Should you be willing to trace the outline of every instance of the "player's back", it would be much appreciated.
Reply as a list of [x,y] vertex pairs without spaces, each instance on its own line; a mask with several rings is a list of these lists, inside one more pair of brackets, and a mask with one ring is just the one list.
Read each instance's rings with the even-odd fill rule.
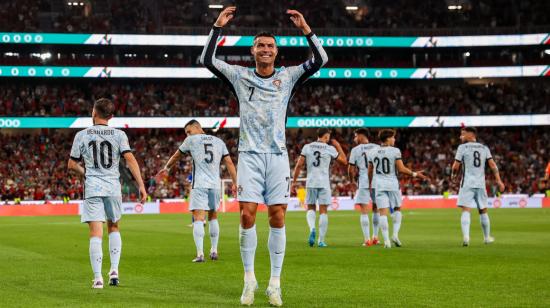
[[463,172],[461,183],[461,187],[476,188],[485,188],[485,167],[488,160],[492,158],[490,151],[487,146],[477,142],[469,142],[462,144],[458,147],[455,159],[461,163]]
[[[377,144],[373,143],[369,143],[367,144],[360,144],[354,147],[351,152],[350,157],[350,163],[358,168],[359,172],[359,188],[369,188],[368,167],[368,157],[370,152],[381,147]],[[374,188],[374,181],[372,184]]]
[[205,134],[197,134],[195,135],[191,135],[186,138],[179,149],[183,153],[188,153],[191,155],[193,163],[192,188],[207,188],[220,189],[220,165],[222,158],[229,154],[224,142],[217,137]]
[[332,146],[325,143],[316,141],[304,146],[301,155],[306,158],[307,178],[306,187],[311,188],[330,188],[330,169],[331,161],[338,156],[337,150]]
[[104,196],[121,196],[119,165],[121,157],[125,152],[130,152],[127,135],[122,131],[105,125],[95,125],[77,133],[71,152],[71,157],[78,160],[82,159],[85,167],[85,198]]
[[397,174],[396,161],[401,159],[401,153],[398,148],[390,146],[380,146],[380,147],[369,152],[371,155],[368,156],[369,162],[373,164],[373,183],[375,183],[374,188],[378,191],[394,191],[399,190],[399,184]]

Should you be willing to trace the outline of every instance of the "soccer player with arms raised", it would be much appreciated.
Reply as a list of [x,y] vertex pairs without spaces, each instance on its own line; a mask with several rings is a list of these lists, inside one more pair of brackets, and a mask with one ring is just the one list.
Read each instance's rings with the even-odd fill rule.
[[[88,223],[90,232],[89,249],[90,259],[94,275],[92,288],[103,289],[102,264],[103,252],[102,248],[103,224],[106,220],[109,237],[109,248],[111,265],[109,273],[109,284],[115,286],[119,285],[119,272],[118,268],[120,259],[122,243],[118,225],[122,214],[122,199],[119,169],[120,158],[124,157],[132,174],[138,185],[140,194],[140,202],[145,203],[147,195],[138,164],[130,148],[126,134],[120,130],[107,126],[108,122],[113,116],[115,112],[115,106],[110,100],[102,98],[95,102],[92,113],[93,126],[78,132],[74,139],[67,167],[85,178],[84,202],[81,217],[81,222]],[[79,164],[84,161],[84,167]]]
[[485,182],[485,169],[487,164],[495,176],[499,190],[503,192],[505,187],[500,177],[498,168],[487,146],[477,142],[477,130],[472,127],[463,127],[461,131],[460,139],[463,143],[458,147],[452,169],[452,179],[456,179],[459,171],[462,167],[462,177],[457,204],[462,209],[461,220],[461,227],[463,235],[463,246],[469,246],[470,216],[470,208],[477,208],[480,215],[480,220],[484,237],[484,241],[487,245],[495,241],[490,232],[490,222],[487,210],[487,194]]
[[213,73],[228,85],[238,100],[240,117],[239,156],[237,176],[241,219],[240,230],[240,248],[245,274],[241,305],[251,305],[254,301],[254,293],[258,286],[254,272],[254,263],[257,240],[255,221],[258,204],[267,204],[270,228],[268,242],[271,264],[271,276],[266,293],[271,304],[277,306],[282,306],[280,279],[286,244],[285,215],[290,193],[290,170],[285,133],[287,107],[290,99],[298,86],[320,69],[327,61],[327,56],[318,39],[312,32],[302,15],[294,10],[287,10],[291,20],[305,35],[314,56],[300,65],[276,70],[274,64],[278,51],[274,35],[267,33],[261,33],[255,36],[251,51],[256,63],[255,69],[228,64],[214,57],[221,30],[235,15],[236,7],[227,7],[220,14],[211,31],[201,57],[201,62]]

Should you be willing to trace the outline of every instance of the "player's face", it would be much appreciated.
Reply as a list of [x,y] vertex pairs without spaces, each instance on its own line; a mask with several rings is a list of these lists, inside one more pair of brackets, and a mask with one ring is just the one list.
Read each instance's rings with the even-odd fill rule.
[[395,136],[391,136],[393,137],[389,137],[386,142],[387,142],[388,145],[393,146],[395,145],[395,140],[396,140]]
[[327,143],[330,141],[331,134],[329,133],[326,134],[321,137],[322,142]]
[[274,63],[278,52],[278,50],[275,43],[275,39],[271,37],[258,37],[255,41],[252,50],[252,55],[254,56],[256,63],[268,64],[270,65]]

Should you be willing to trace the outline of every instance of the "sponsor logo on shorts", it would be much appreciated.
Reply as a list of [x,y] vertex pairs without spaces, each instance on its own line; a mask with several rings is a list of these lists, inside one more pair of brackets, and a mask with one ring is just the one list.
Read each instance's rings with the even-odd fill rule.
[[243,189],[242,185],[239,185],[237,189],[237,190],[239,197],[242,193]]

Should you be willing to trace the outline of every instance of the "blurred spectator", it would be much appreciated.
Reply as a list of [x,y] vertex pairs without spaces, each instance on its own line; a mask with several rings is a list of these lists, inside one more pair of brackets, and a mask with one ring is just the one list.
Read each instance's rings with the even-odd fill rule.
[[[82,179],[67,171],[66,164],[76,129],[29,131],[5,131],[0,134],[0,176],[0,200],[44,200],[83,199]],[[480,130],[479,141],[488,145],[501,171],[501,175],[509,193],[543,193],[548,189],[545,178],[545,166],[549,151],[546,140],[550,140],[550,132],[543,128],[485,128]],[[459,129],[432,128],[428,129],[406,129],[398,131],[397,146],[401,149],[404,162],[407,166],[416,170],[425,170],[432,178],[432,182],[428,183],[405,176],[400,177],[403,193],[407,195],[430,194],[442,194],[447,191],[457,193],[459,183],[449,183],[450,169],[459,140]],[[126,129],[133,150],[139,163],[147,189],[153,198],[186,198],[190,190],[191,159],[188,155],[174,167],[168,178],[157,183],[154,177],[185,138],[183,129]],[[313,130],[287,130],[287,143],[292,168],[304,144],[314,140]],[[354,190],[347,176],[347,168],[335,165],[332,169],[331,182],[334,196],[353,196]],[[225,141],[234,161],[237,163],[237,130],[224,130],[216,135]],[[123,192],[124,200],[136,200],[135,187],[122,166]],[[338,130],[333,134],[342,144],[347,154],[353,146],[353,134],[351,130]],[[488,190],[493,196],[496,192],[493,176],[488,174]],[[222,166],[222,178],[230,177]],[[225,193],[231,195],[230,188],[227,184]]]
[[[536,82],[529,80],[519,80],[508,84],[469,85],[461,83],[439,84],[420,82],[371,84],[363,82],[343,81],[326,84],[325,82],[311,81],[297,91],[288,108],[289,116],[316,116],[320,115],[345,116],[399,115],[404,116],[430,115],[435,116],[456,115],[507,114],[543,114],[550,113],[550,88],[546,79]],[[118,116],[238,116],[238,103],[229,90],[218,81],[196,81],[152,83],[134,83],[95,81],[91,83],[84,82],[66,83],[4,83],[0,85],[0,115],[21,116],[83,116],[88,115],[95,100],[101,97],[108,97],[115,101]]]

